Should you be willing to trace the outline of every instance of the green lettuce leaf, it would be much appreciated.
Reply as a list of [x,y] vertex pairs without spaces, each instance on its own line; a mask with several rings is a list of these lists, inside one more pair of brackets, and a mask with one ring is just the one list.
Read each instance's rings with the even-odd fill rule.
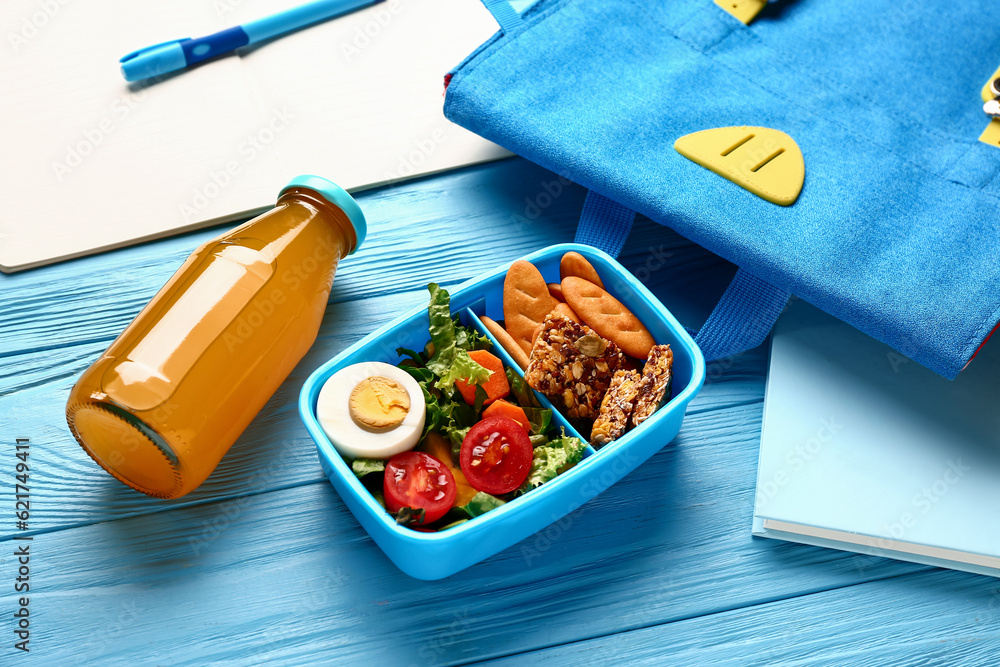
[[406,365],[401,365],[398,367],[410,374],[424,389],[428,388],[423,386],[426,384],[433,383],[435,379],[433,373],[426,368],[420,367],[416,367],[408,364]]
[[543,434],[539,434],[537,435],[530,435],[529,439],[534,449],[535,448],[548,444],[549,440],[547,436]]
[[470,500],[468,504],[458,509],[468,514],[470,518],[474,518],[499,507],[505,504],[505,501],[484,492],[479,492]]
[[535,394],[526,381],[509,366],[505,366],[505,372],[511,389],[511,393],[519,406],[523,409],[531,424],[530,435],[540,435],[545,433],[550,429],[552,418],[552,411],[542,407]]
[[465,436],[473,424],[478,420],[473,407],[466,404],[462,401],[451,400],[443,397],[439,400],[432,397],[432,400],[427,402],[427,415],[424,435],[433,430],[441,434],[450,442],[453,459],[457,463],[461,446]]
[[[417,380],[424,396],[426,416],[423,436],[435,430],[448,439],[451,445],[453,460],[457,462],[462,442],[470,427],[477,421],[481,411],[477,412],[476,406],[469,406],[458,394],[454,399],[445,395],[435,387],[437,377],[426,368],[415,368],[411,366],[401,366],[404,370]],[[477,401],[481,410],[481,403],[487,397],[484,389],[477,385]]]
[[397,355],[401,357],[407,357],[418,367],[423,367],[425,363],[424,359],[420,353],[406,348],[396,348]]
[[[431,296],[428,308],[429,320],[429,330],[434,350],[433,354],[426,362],[426,367],[439,378],[434,386],[445,393],[450,397],[454,392],[454,381],[461,379],[471,384],[481,384],[488,380],[491,372],[470,358],[467,349],[458,346],[456,325],[450,313],[450,294],[432,282],[428,287]],[[465,337],[467,345],[469,337],[467,333]]]
[[373,473],[384,473],[386,461],[378,459],[374,459],[358,458],[353,461],[351,465],[354,473],[359,479]]
[[478,350],[488,350],[492,349],[493,345],[492,341],[485,335],[479,333],[475,328],[462,326],[457,315],[453,317],[456,333],[456,346],[467,351]]
[[451,443],[451,452],[453,461],[458,465],[460,461],[460,457],[461,447],[465,437],[471,428],[471,426],[461,427],[457,425],[444,429],[444,433]]
[[551,441],[547,444],[534,449],[534,453],[531,470],[524,484],[517,490],[516,494],[521,495],[551,480],[580,461],[587,445],[578,438],[566,436],[563,432],[562,437]]
[[486,400],[489,398],[488,394],[482,385],[476,385],[474,395],[474,410],[477,415],[481,414]]
[[505,366],[505,373],[511,388],[511,392],[521,407],[526,409],[530,407],[541,408],[541,405],[535,396],[533,391],[524,379],[519,375],[509,366]]
[[456,457],[466,433],[477,420],[474,407],[466,404],[461,400],[452,400],[442,397],[440,401],[435,399],[427,404],[427,416],[425,428],[425,433],[435,429],[448,439],[452,446],[453,457]]
[[530,435],[539,435],[544,434],[550,429],[552,418],[552,411],[549,409],[529,407],[522,407],[531,425],[530,431]]

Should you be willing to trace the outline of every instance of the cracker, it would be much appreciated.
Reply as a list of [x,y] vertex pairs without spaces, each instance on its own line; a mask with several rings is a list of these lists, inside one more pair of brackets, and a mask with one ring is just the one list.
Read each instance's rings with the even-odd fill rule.
[[555,299],[560,302],[565,302],[565,299],[562,293],[561,283],[549,283],[547,285],[550,295]]
[[672,375],[673,354],[669,345],[656,345],[651,350],[643,370],[634,409],[631,420],[633,425],[637,426],[647,419],[662,405],[669,400]]
[[640,386],[641,378],[640,374],[633,370],[619,370],[614,374],[610,386],[601,403],[599,413],[594,422],[590,438],[591,442],[595,447],[599,447],[619,438],[626,430],[635,405]]
[[640,359],[645,359],[655,343],[652,336],[640,320],[623,305],[606,291],[588,280],[574,276],[569,276],[562,281],[562,288],[568,304],[579,316],[583,322],[603,337],[616,343],[625,353]]
[[560,277],[563,281],[566,277],[573,276],[582,278],[589,281],[603,289],[604,285],[597,271],[584,256],[579,253],[570,251],[562,257],[560,264]]
[[546,282],[535,266],[524,260],[515,261],[508,271],[504,282],[503,299],[504,322],[506,330],[526,354],[530,353],[532,345],[532,334],[556,305],[556,300],[550,295]]
[[516,363],[520,366],[522,370],[527,368],[528,362],[528,356],[524,351],[503,327],[491,318],[482,315],[480,318],[484,325],[497,341],[508,353]]
[[528,368],[524,376],[529,386],[549,396],[555,401],[563,403],[567,416],[572,418],[591,419],[597,416],[600,405],[614,374],[624,364],[624,356],[615,344],[600,337],[589,328],[562,317],[551,317],[546,320],[531,352]]

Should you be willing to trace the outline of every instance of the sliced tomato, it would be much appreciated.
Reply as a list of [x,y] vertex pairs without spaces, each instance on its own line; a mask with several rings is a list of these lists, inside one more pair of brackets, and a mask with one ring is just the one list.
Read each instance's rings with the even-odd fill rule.
[[533,449],[528,435],[520,424],[510,418],[499,416],[484,419],[473,426],[463,440],[460,456],[460,466],[468,481],[475,489],[494,495],[501,495],[515,490],[524,482],[530,472],[533,455]]
[[456,483],[449,467],[426,453],[415,451],[408,451],[396,455],[386,464],[383,484],[386,507],[391,513],[395,513],[406,507],[416,510],[424,509],[423,524],[432,523],[445,515],[454,504],[456,496]]

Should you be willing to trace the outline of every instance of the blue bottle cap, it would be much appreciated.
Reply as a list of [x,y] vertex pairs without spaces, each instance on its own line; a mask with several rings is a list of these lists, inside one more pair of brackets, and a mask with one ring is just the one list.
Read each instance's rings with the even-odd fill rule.
[[296,187],[308,188],[317,192],[325,199],[342,210],[346,214],[354,229],[357,241],[354,248],[349,254],[356,252],[361,246],[367,234],[367,223],[362,210],[353,197],[342,188],[331,181],[322,177],[313,175],[300,175],[293,178],[279,193],[279,198],[290,189]]

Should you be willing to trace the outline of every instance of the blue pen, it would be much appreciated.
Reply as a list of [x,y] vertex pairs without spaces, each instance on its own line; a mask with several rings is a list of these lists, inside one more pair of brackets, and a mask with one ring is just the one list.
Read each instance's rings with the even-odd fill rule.
[[130,82],[162,75],[232,51],[238,48],[256,43],[381,2],[383,0],[317,0],[280,13],[196,39],[187,38],[166,42],[135,51],[121,58],[121,70],[126,80]]

